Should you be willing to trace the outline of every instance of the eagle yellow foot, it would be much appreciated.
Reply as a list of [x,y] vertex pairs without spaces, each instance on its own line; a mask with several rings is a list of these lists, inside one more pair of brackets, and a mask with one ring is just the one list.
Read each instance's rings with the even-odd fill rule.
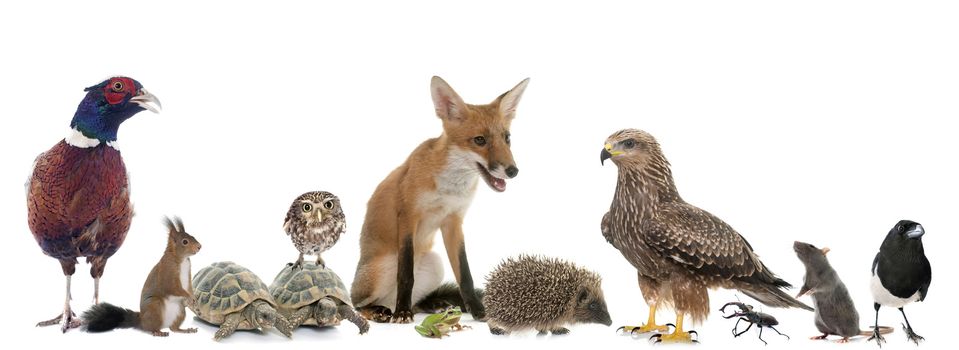
[[677,330],[672,333],[666,334],[657,334],[650,337],[650,341],[657,343],[683,343],[687,344],[694,343],[698,343],[698,341],[693,339],[692,335],[695,333],[698,339],[698,333],[695,331],[690,331],[686,332]]
[[625,334],[641,334],[653,332],[664,333],[668,331],[669,327],[665,325],[645,324],[641,326],[623,326],[619,327],[617,331],[621,331]]

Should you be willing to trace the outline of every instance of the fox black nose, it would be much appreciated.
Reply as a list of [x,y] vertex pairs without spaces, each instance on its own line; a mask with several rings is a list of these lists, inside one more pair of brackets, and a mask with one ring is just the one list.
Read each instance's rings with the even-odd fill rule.
[[518,172],[518,168],[514,166],[510,166],[505,169],[505,171],[506,175],[510,178],[513,178],[517,176]]

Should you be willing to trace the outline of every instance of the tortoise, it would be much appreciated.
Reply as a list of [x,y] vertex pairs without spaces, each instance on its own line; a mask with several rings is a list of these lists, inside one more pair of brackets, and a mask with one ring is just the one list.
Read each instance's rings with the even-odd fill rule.
[[341,279],[331,270],[314,262],[304,263],[300,268],[286,267],[277,275],[269,288],[271,294],[278,305],[281,313],[287,317],[292,327],[297,327],[304,324],[322,327],[339,325],[341,319],[347,319],[359,328],[360,334],[366,333],[369,329],[369,324],[366,319],[357,314],[350,301],[350,295]]
[[198,271],[193,280],[194,303],[190,305],[191,310],[202,320],[220,327],[213,339],[218,341],[232,334],[238,329],[244,330],[259,329],[264,331],[274,328],[290,338],[293,329],[286,318],[277,312],[275,303],[263,281],[249,270],[232,262],[217,262]]

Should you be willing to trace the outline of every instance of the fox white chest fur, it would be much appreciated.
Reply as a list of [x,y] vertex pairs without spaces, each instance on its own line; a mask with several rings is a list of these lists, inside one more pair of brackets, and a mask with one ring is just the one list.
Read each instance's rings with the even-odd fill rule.
[[417,200],[418,208],[422,214],[422,218],[418,226],[416,237],[420,239],[432,239],[443,220],[453,213],[463,217],[468,209],[476,192],[479,176],[475,158],[479,157],[474,153],[454,147],[450,150],[447,160],[447,164],[435,178],[436,190],[421,194]]

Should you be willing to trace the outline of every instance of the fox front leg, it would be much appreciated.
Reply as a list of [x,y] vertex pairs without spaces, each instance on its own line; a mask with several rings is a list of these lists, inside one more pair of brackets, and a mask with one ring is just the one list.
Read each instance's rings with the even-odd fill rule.
[[454,214],[448,217],[441,225],[441,229],[447,254],[456,279],[460,289],[461,296],[466,307],[466,312],[471,313],[475,320],[481,320],[485,319],[485,309],[476,292],[467,259],[463,232],[462,231],[462,217]]

